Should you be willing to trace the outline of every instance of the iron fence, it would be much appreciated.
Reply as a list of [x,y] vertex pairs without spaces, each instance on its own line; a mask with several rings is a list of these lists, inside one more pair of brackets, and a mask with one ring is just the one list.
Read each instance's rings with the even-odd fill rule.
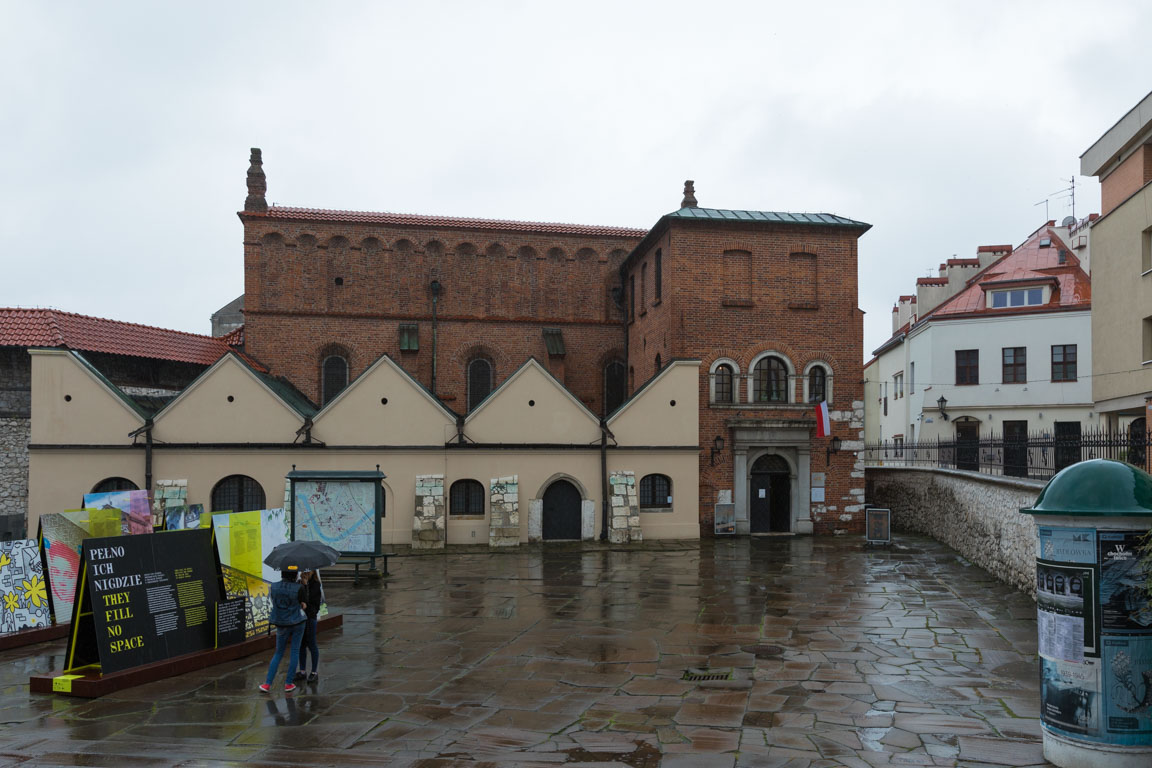
[[1152,432],[1141,430],[1110,431],[1104,430],[1087,430],[1069,434],[1053,434],[1046,432],[1011,435],[992,433],[963,437],[906,443],[898,439],[865,444],[864,459],[866,466],[909,466],[946,468],[981,472],[985,474],[1046,480],[1067,466],[1085,460],[1099,458],[1121,460],[1150,472],[1149,463]]

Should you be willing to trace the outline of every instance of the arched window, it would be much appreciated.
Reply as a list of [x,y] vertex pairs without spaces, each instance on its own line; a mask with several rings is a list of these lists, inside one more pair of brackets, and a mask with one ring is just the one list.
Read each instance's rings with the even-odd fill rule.
[[655,367],[657,374],[662,370],[662,360],[661,356],[658,352],[655,357]]
[[651,474],[643,477],[640,482],[639,489],[639,507],[647,509],[671,508],[672,504],[672,484],[669,477],[661,474]]
[[753,386],[752,401],[758,403],[785,403],[789,402],[788,391],[788,369],[783,360],[777,357],[771,356],[762,359],[756,363],[753,373]]
[[827,379],[826,370],[821,366],[815,366],[810,371],[808,377],[808,402],[813,403],[818,403],[826,399],[826,387]]
[[734,403],[734,393],[733,388],[734,374],[733,367],[726,363],[722,363],[715,368],[713,375],[713,402],[720,403]]
[[467,369],[467,404],[469,413],[491,393],[493,376],[491,363],[485,358],[476,358],[469,362]]
[[128,491],[139,490],[139,487],[131,480],[121,477],[110,477],[101,481],[94,486],[91,493],[102,493],[120,491]]
[[211,496],[211,507],[213,512],[231,511],[235,512],[265,509],[265,495],[263,489],[257,481],[250,477],[242,475],[233,475],[220,480],[213,489]]
[[450,502],[449,515],[484,515],[484,487],[480,482],[468,479],[454,482],[450,489]]
[[348,361],[341,355],[331,355],[323,359],[322,368],[322,405],[326,405],[338,395],[348,384]]
[[603,402],[605,416],[612,413],[624,402],[626,395],[626,375],[625,364],[619,360],[612,360],[604,368]]

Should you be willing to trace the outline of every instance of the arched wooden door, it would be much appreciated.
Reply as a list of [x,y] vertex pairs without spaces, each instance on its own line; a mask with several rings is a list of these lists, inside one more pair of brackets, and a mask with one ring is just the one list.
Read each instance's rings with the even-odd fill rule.
[[766,455],[761,457],[753,464],[750,475],[750,499],[749,520],[751,533],[787,532],[791,530],[791,491],[790,468],[788,463],[783,457],[776,455]]
[[570,481],[558,480],[549,486],[543,496],[542,525],[543,540],[581,540],[581,514],[582,498],[578,489]]

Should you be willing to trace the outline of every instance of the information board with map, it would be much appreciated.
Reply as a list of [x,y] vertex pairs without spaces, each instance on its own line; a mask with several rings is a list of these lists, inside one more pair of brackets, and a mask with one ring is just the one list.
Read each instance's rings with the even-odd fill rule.
[[385,476],[379,472],[352,472],[338,473],[301,471],[290,473],[292,512],[292,539],[322,542],[345,554],[375,555],[380,553],[380,530],[383,513],[383,490],[380,482]]

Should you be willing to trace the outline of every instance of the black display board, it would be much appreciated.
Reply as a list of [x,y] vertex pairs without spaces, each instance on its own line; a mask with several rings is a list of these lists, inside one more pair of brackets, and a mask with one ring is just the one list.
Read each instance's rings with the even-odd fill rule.
[[246,639],[246,600],[242,597],[220,601],[216,606],[216,641],[215,646],[219,648],[240,643]]
[[98,663],[105,674],[215,647],[217,626],[216,604],[220,602],[220,571],[210,529],[197,529],[84,540],[76,596],[76,616],[66,658],[68,670]]

